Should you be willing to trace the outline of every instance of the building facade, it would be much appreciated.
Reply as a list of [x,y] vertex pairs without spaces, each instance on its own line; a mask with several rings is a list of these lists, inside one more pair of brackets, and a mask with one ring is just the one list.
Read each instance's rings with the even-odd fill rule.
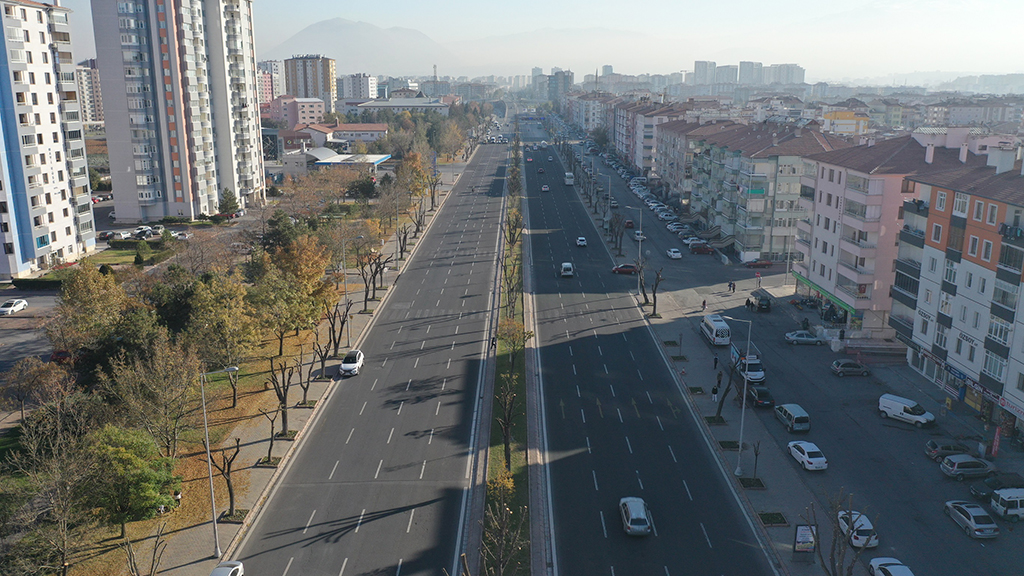
[[287,94],[299,98],[316,98],[322,100],[327,107],[327,112],[335,112],[335,103],[338,99],[335,60],[321,55],[303,55],[284,60],[285,89]]
[[355,74],[344,76],[338,79],[339,86],[338,93],[338,98],[361,98],[372,99],[377,97],[377,77],[362,73]]
[[169,215],[194,219],[203,214],[215,214],[223,189],[231,190],[242,206],[265,201],[265,194],[252,23],[251,0],[184,0],[175,4],[158,0],[92,1],[92,12],[103,95],[115,210],[119,222],[155,221]]
[[286,130],[292,130],[297,124],[317,124],[322,122],[326,108],[324,101],[314,98],[297,98],[289,95],[285,95],[274,99],[270,104],[268,113],[271,120],[283,122]]
[[261,88],[259,96],[261,104],[265,104],[280,96],[285,94],[285,85],[284,66],[282,61],[271,60],[257,62],[257,69],[260,74],[261,82],[268,81],[268,85]]
[[82,121],[86,123],[102,123],[104,119],[101,85],[98,68],[85,66],[78,66],[75,70],[75,77],[78,90],[79,100],[82,116]]
[[0,141],[3,150],[0,166],[0,280],[25,277],[58,264],[77,260],[95,248],[95,232],[83,135],[82,116],[72,53],[71,32],[66,8],[29,1],[12,0],[3,2],[4,48],[0,57],[3,81],[0,85]]

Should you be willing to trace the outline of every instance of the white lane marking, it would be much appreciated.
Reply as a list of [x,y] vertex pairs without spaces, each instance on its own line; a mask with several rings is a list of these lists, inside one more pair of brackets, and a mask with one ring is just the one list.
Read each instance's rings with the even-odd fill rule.
[[627,435],[625,438],[627,444],[627,448],[628,448],[630,454],[633,454],[633,450],[631,446],[630,440],[629,439]]
[[388,358],[385,358],[385,359],[382,364],[382,368],[386,366],[386,361],[387,363]]
[[643,380],[643,376],[639,369],[637,371],[639,379],[642,381]]
[[618,407],[617,410],[616,408],[617,412],[620,422],[620,423],[624,423],[624,421],[622,417],[621,411]]
[[394,347],[396,343],[396,341],[393,341],[393,342],[389,350],[393,350]]
[[650,391],[645,391],[649,401],[649,403],[653,404],[653,400],[649,392]]
[[399,408],[397,412],[397,415],[400,415],[401,412],[403,407],[404,407],[404,401],[401,401]]
[[393,427],[390,432],[386,443],[389,444],[391,442],[395,428]]
[[684,479],[683,481],[684,487],[690,500],[693,501],[693,498],[689,488],[688,485]]
[[424,460],[422,465],[421,470],[419,477],[419,479],[423,479],[425,468],[427,462],[428,461]]
[[376,385],[378,381],[378,379],[375,379],[371,387],[371,391],[373,391],[374,390]]
[[583,423],[586,423],[585,414],[583,409],[581,408],[580,410]]
[[670,574],[667,566],[664,566],[665,575],[667,576],[671,576]]
[[294,557],[290,557],[288,562],[282,574],[282,576],[287,576],[289,570],[292,563],[294,559]]
[[403,559],[402,561],[401,557],[398,562],[398,564],[395,576],[400,576],[401,568]]
[[636,360],[631,350],[629,353],[631,357],[631,358],[634,362]]
[[599,511],[601,522],[603,532],[604,536],[607,540],[608,534],[606,525],[603,513],[603,511]]
[[377,479],[379,475],[383,462],[383,460],[380,460],[373,479]]
[[706,529],[703,523],[700,523],[702,530],[704,534],[709,547],[709,548],[713,548],[713,547],[708,536]]
[[304,534],[306,533],[311,523],[314,516],[315,516],[316,510],[314,509],[311,514],[311,515],[307,521],[304,528],[303,533]]
[[410,517],[407,526],[406,534],[410,533],[411,528],[413,521],[415,510],[416,509],[412,509],[410,512]]
[[568,347],[568,348],[570,356],[573,356],[573,351],[571,346]]
[[573,367],[572,365],[574,375],[577,375],[577,373],[575,365],[573,363]]
[[453,340],[453,342],[451,346],[450,350],[454,350],[455,344],[456,346],[456,341]]
[[407,383],[406,391],[409,391],[411,386],[411,379],[409,379]]
[[432,442],[432,440],[434,433],[434,429],[431,429],[429,435],[428,440],[428,444],[429,446]]
[[421,342],[421,345],[420,350],[424,350],[423,349],[425,345],[425,340]]
[[588,451],[588,454],[592,454],[592,452],[591,445],[589,441],[589,437],[585,437]]
[[606,374],[609,374],[609,372],[606,364],[603,365]]
[[578,385],[576,385],[577,396],[580,397],[581,397],[581,395],[580,390]]
[[359,413],[360,417],[362,415],[363,411],[364,411],[367,404],[365,401]]
[[[417,357],[414,363],[414,368],[416,368],[420,359],[421,358]],[[421,348],[422,350],[422,347]]]
[[599,355],[603,355],[603,352],[601,346],[598,346]]
[[434,308],[439,307],[440,301],[440,299],[438,299],[436,304]]
[[636,472],[637,479],[641,490],[644,490],[644,487],[641,479],[639,473],[638,469]]
[[568,339],[570,338],[568,330],[565,331],[566,337]]
[[597,480],[596,475],[596,471],[592,471],[593,481],[594,483],[595,491],[599,491],[598,483]]
[[460,327],[461,326],[456,326],[455,334],[458,335]]
[[447,362],[446,369],[450,369],[451,359],[450,357]]
[[435,415],[436,417],[439,413],[439,410],[441,406],[441,401],[438,401],[437,407],[435,411]]
[[441,390],[444,391],[446,386],[447,378],[444,378],[442,383]]
[[328,479],[331,480],[340,462],[340,460],[338,460],[333,467]]
[[343,561],[342,568],[341,566],[341,571],[339,572],[339,576],[343,576],[347,563],[348,559],[347,556]]
[[425,332],[426,333],[428,334],[430,330],[432,325],[428,325],[428,326]]
[[349,443],[354,432],[354,428],[352,428],[347,438],[345,443],[347,444]]
[[660,417],[656,415],[656,419],[660,429],[664,432],[664,428],[660,420]]
[[[598,338],[598,332],[597,334],[596,330],[592,330],[595,338]],[[592,321],[592,318],[591,319]]]
[[611,384],[609,384],[609,385],[611,392],[612,397],[616,397],[616,396],[613,385]]
[[673,449],[670,445],[668,447],[672,458],[675,463],[678,463],[678,461]]
[[627,340],[625,333],[622,333],[621,335],[624,341],[628,341]]

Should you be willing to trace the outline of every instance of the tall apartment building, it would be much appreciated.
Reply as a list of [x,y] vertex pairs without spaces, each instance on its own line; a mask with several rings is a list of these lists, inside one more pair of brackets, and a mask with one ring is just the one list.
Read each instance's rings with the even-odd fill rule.
[[287,94],[299,98],[316,98],[324,101],[328,112],[335,112],[335,103],[339,96],[337,88],[335,60],[321,55],[303,55],[284,60],[285,89]]
[[800,84],[804,82],[805,74],[805,69],[796,64],[774,64],[762,69],[763,75],[763,84],[770,84],[775,83],[784,84]]
[[736,84],[738,81],[738,67],[735,65],[726,65],[724,66],[717,66],[715,70],[715,84]]
[[282,61],[274,60],[269,60],[265,61],[261,61],[257,63],[257,71],[268,74],[270,78],[270,90],[267,92],[268,102],[286,93],[284,66]]
[[173,3],[162,0],[92,0],[92,13],[103,94],[115,209],[119,221],[154,221],[166,216],[179,216],[193,219],[202,214],[215,214],[223,190],[230,189],[243,206],[265,200],[252,25],[251,0],[183,0]]
[[101,84],[98,69],[93,66],[84,66],[80,65],[75,68],[75,76],[83,122],[90,123],[102,123],[104,119]]
[[614,73],[613,70],[613,66],[611,65],[603,65],[601,68],[601,75],[604,76],[610,75]]
[[986,166],[965,165],[956,170],[907,177],[917,196],[904,204],[890,322],[900,340],[908,345],[908,363],[948,394],[951,401],[961,401],[1007,433],[1024,428],[1024,313],[1021,296],[1024,291],[1024,179],[1018,148],[989,148]]
[[67,8],[25,0],[6,0],[3,4],[3,49],[0,57],[0,145],[3,151],[0,161],[0,242],[3,248],[0,258],[0,279],[19,278],[60,263],[77,260],[95,247],[95,233],[80,109]]
[[694,84],[699,85],[707,85],[714,84],[716,79],[716,63],[712,61],[695,61],[694,66]]
[[742,85],[754,86],[763,84],[763,66],[761,62],[742,61],[739,63],[738,78],[738,83]]
[[[377,77],[363,73],[354,74],[345,76],[338,79],[338,97],[348,99],[373,99],[377,97]],[[428,96],[436,96],[433,94],[428,94]]]

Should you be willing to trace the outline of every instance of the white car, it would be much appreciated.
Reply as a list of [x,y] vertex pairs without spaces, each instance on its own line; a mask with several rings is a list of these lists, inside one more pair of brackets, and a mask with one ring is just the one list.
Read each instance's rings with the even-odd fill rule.
[[142,225],[143,226],[139,226],[134,229],[133,234],[138,234],[141,232],[148,232],[152,233],[154,231],[153,230],[150,226],[146,226]]
[[244,576],[244,567],[242,562],[234,561],[228,561],[220,563],[215,567],[210,576]]
[[804,441],[791,441],[788,445],[789,450],[794,459],[806,470],[823,470],[827,469],[827,459],[816,445],[810,442]]
[[890,557],[880,557],[872,559],[869,563],[869,573],[873,576],[914,576],[911,570],[897,559]]
[[667,224],[666,228],[670,231],[674,232],[678,232],[686,229],[686,225],[679,222],[673,222],[668,224]]
[[188,232],[182,231],[180,231],[174,234],[175,238],[179,240],[187,240],[193,237],[195,235],[193,234]]
[[619,506],[621,519],[623,524],[623,528],[626,534],[634,536],[642,536],[650,534],[653,528],[653,523],[650,512],[648,507],[642,498],[634,497],[625,497],[620,499]]
[[359,350],[350,350],[343,360],[340,366],[340,375],[357,375],[364,363],[364,354]]
[[666,255],[671,259],[682,259],[682,253],[676,248],[671,248],[666,251]]
[[785,334],[785,341],[790,344],[798,344],[821,345],[825,343],[825,339],[819,337],[807,330],[800,330],[791,332]]
[[23,299],[13,299],[3,302],[0,306],[0,315],[12,315],[20,311],[27,309],[28,305],[27,301]]
[[663,221],[674,220],[676,219],[676,215],[670,212],[659,212],[658,215],[659,220]]
[[541,190],[543,192],[547,192],[550,190],[549,185],[545,185],[542,185]]
[[843,534],[849,537],[850,544],[855,547],[864,548],[878,547],[878,538],[871,522],[866,515],[860,512],[851,510],[840,510],[837,515],[838,524]]
[[999,534],[999,529],[992,517],[981,505],[966,501],[953,500],[944,503],[944,513],[951,518],[972,538],[996,538]]
[[576,245],[580,247],[586,247],[587,245],[587,241],[585,237],[581,236],[576,239]]
[[683,243],[689,247],[695,244],[701,244],[706,243],[704,240],[696,236],[690,236],[682,239]]

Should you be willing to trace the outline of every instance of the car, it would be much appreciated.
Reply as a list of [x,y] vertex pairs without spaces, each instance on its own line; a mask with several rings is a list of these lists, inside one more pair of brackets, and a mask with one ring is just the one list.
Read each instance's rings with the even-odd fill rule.
[[142,230],[133,234],[133,238],[141,240],[147,239],[153,237],[154,233],[150,230]]
[[137,235],[140,233],[144,232],[148,232],[152,235],[153,230],[150,226],[146,226],[142,225],[135,228],[132,233],[133,235]]
[[533,161],[532,157],[527,157],[526,160],[527,162],[531,162]]
[[772,302],[770,297],[764,296],[760,296],[757,300],[757,312],[770,312],[772,307]]
[[984,502],[989,502],[995,490],[1019,488],[1024,488],[1024,477],[1017,473],[1001,473],[971,485],[970,490],[973,497]]
[[706,244],[706,241],[700,238],[695,235],[691,235],[682,239],[683,243],[689,247],[695,244]]
[[212,571],[210,576],[244,576],[244,567],[242,562],[234,561],[226,561],[218,564]]
[[625,497],[620,499],[619,503],[620,513],[625,533],[632,536],[644,536],[650,534],[653,528],[653,523],[649,508],[643,499],[638,497]]
[[858,374],[864,376],[868,376],[870,372],[867,366],[850,359],[840,359],[834,361],[830,367],[832,373],[839,377],[843,377],[848,374]]
[[634,228],[634,222],[631,220],[627,219],[624,223],[624,228],[630,229]]
[[543,174],[545,173],[545,169],[542,167],[538,169],[537,173],[539,174]]
[[612,273],[619,274],[630,274],[628,275],[636,274],[638,270],[637,266],[633,264],[619,264],[612,268]]
[[647,238],[643,233],[641,230],[634,230],[633,238],[635,242],[636,241],[639,242],[647,240]]
[[840,510],[837,515],[838,524],[842,533],[848,537],[851,545],[858,548],[872,548],[878,546],[878,538],[871,522],[866,515],[860,512],[852,510]]
[[579,247],[586,247],[587,245],[587,241],[585,237],[581,236],[576,239],[576,245]]
[[541,190],[542,192],[546,192],[550,191],[550,189],[549,185],[545,185],[547,184],[543,185],[542,184]]
[[552,162],[553,161],[553,157],[552,156],[548,156],[547,160],[548,162]]
[[982,538],[996,538],[999,534],[999,529],[994,520],[982,506],[967,501],[957,500],[944,502],[944,513],[955,521],[965,532],[969,537],[977,539]]
[[869,561],[869,573],[873,576],[914,576],[913,572],[905,565],[896,558],[888,557],[877,557]]
[[108,240],[112,238],[115,232],[111,231],[102,231],[97,234],[97,240]]
[[787,444],[791,455],[805,470],[823,470],[827,469],[827,459],[816,445],[810,442],[804,441],[792,441]]
[[676,248],[671,248],[666,251],[666,255],[671,259],[682,259],[682,253]]
[[667,223],[666,227],[669,231],[676,232],[683,231],[681,230],[688,229],[686,225],[679,222],[672,222],[668,224]]
[[817,336],[809,331],[805,330],[798,330],[785,334],[785,341],[791,345],[802,344],[821,345],[825,343],[825,339]]
[[690,250],[691,254],[714,254],[715,250],[706,244],[703,243],[690,244]]
[[11,299],[0,304],[0,315],[12,315],[23,310],[27,309],[28,305],[27,301],[23,299]]
[[674,220],[677,218],[676,215],[670,212],[662,212],[658,214],[659,220],[664,221]]
[[946,476],[954,478],[958,481],[962,481],[966,478],[977,477],[995,476],[997,472],[996,468],[991,462],[965,454],[954,454],[944,458],[941,464],[940,469]]
[[364,363],[364,354],[359,350],[355,349],[348,352],[344,358],[340,366],[340,374],[344,376],[347,375],[357,375]]
[[111,211],[108,215],[108,217],[110,220],[114,220],[116,219],[116,215],[115,211]]
[[153,226],[152,227],[152,231],[154,235],[161,235],[165,229],[164,225],[157,224]]
[[754,407],[774,407],[775,403],[773,396],[766,386],[752,385],[748,387],[748,395]]
[[927,457],[938,463],[942,462],[946,456],[957,454],[965,454],[970,452],[970,448],[961,442],[950,438],[934,438],[927,441],[925,445],[924,452]]
[[617,200],[613,199],[609,201],[609,206],[611,209],[615,209],[619,208],[619,204]]
[[194,234],[184,231],[179,231],[181,232],[174,233],[174,237],[178,240],[188,240],[192,238]]
[[759,259],[746,262],[743,265],[748,268],[770,268],[773,263],[771,260],[762,259]]

